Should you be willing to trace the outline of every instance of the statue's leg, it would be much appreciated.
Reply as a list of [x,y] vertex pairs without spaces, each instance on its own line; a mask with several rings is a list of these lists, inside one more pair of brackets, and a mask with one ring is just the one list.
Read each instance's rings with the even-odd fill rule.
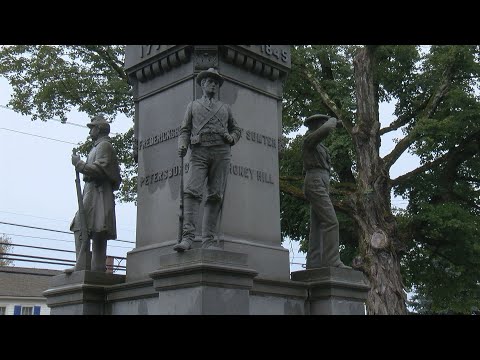
[[309,243],[309,253],[310,251],[310,242],[313,241],[311,255],[306,257],[310,260],[306,267],[333,267],[344,266],[340,260],[339,251],[339,224],[329,195],[328,188],[329,179],[327,173],[318,176],[318,181],[311,183],[306,191],[306,195],[311,204],[313,214],[311,216],[311,239]]
[[107,245],[107,241],[104,235],[97,233],[93,235],[92,244],[92,254],[91,267],[91,271],[102,272],[106,272],[106,261]]
[[175,245],[173,249],[176,251],[182,252],[190,249],[192,245],[195,238],[196,223],[198,216],[199,207],[201,202],[201,199],[192,196],[186,193],[184,200],[184,219],[182,237],[182,241],[178,244]]
[[310,210],[310,229],[309,234],[308,249],[306,259],[306,269],[322,267],[321,266],[322,247],[323,239],[321,238],[322,234],[320,227],[320,222],[317,217],[313,208],[311,205]]
[[74,267],[65,270],[66,273],[70,273],[74,271],[90,270],[90,265],[91,253],[89,247],[84,249],[82,247],[83,243],[83,239],[81,237],[81,231],[74,231],[75,248],[76,254],[76,263]]
[[180,252],[190,249],[195,238],[196,222],[198,217],[198,213],[203,193],[203,188],[208,169],[208,158],[206,155],[206,149],[200,147],[196,147],[192,149],[190,161],[190,170],[191,174],[184,192],[184,216],[182,236],[182,241],[174,246],[173,250]]
[[218,232],[218,222],[221,209],[224,204],[223,201],[225,194],[227,180],[231,157],[231,149],[229,145],[212,147],[210,155],[211,161],[208,172],[207,189],[207,197],[205,205],[205,211],[203,216],[202,229],[202,248],[221,249],[215,245],[214,239]]
[[219,214],[220,210],[221,202],[217,200],[207,200],[205,204],[205,208],[203,217],[202,230],[202,248],[215,248],[219,249],[215,244],[214,239],[217,234],[217,227]]

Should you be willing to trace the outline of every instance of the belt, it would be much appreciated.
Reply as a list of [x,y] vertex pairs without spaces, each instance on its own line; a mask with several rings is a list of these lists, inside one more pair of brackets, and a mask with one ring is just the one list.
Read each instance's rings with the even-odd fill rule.
[[190,142],[193,145],[204,142],[221,141],[219,140],[224,141],[224,139],[223,135],[216,133],[204,133],[191,137]]

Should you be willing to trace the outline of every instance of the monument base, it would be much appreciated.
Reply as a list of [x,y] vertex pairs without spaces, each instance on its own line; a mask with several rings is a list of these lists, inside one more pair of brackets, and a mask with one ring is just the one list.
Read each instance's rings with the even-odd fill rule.
[[173,314],[222,315],[327,315],[349,314],[365,315],[364,304],[369,288],[363,273],[354,270],[335,268],[312,269],[292,273],[292,279],[279,280],[260,276],[249,264],[248,255],[236,252],[208,249],[194,249],[181,253],[177,253],[170,249],[170,253],[157,257],[156,269],[149,274],[149,278],[135,281],[125,281],[125,276],[85,271],[80,271],[67,275],[63,274],[53,277],[51,281],[51,288],[44,293],[52,315],[158,315]]
[[160,256],[160,268],[149,275],[154,279],[154,289],[159,292],[159,307],[161,314],[170,315],[246,315],[250,314],[249,297],[249,292],[253,285],[253,278],[257,275],[256,271],[247,267],[247,255],[243,254],[220,250],[200,249],[193,249],[180,254],[174,253]]
[[365,315],[365,308],[364,304],[370,287],[367,280],[362,272],[350,269],[331,267],[324,267],[326,268],[312,269],[294,272],[291,275],[292,280],[307,284],[309,291],[308,303],[307,307],[309,315]]
[[109,313],[105,306],[106,287],[107,288],[115,284],[119,284],[125,282],[125,276],[113,274],[87,271],[76,271],[76,272],[54,276],[50,281],[50,288],[43,293],[47,300],[47,305],[51,308],[50,315],[103,315]]
[[[290,280],[289,261],[289,251],[281,246],[277,246],[263,245],[243,240],[233,239],[221,239],[218,246],[226,251],[246,254],[249,268],[255,269],[260,277],[278,280]],[[127,273],[127,282],[150,279],[148,274],[158,269],[158,259],[173,252],[173,246],[178,242],[174,241],[164,243],[141,247],[128,252],[127,257],[128,268]],[[193,249],[197,249],[201,248],[201,239],[196,239],[193,245]]]

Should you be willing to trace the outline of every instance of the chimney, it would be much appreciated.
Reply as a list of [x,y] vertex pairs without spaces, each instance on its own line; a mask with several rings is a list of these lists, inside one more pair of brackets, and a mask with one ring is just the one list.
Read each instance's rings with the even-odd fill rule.
[[110,256],[107,256],[106,261],[106,273],[113,273],[113,269],[114,257]]

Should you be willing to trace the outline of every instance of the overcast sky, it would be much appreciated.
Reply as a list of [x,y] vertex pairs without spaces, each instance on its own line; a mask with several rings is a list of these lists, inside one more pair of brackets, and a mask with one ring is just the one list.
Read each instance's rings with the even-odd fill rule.
[[[28,228],[23,226],[37,227],[69,232],[70,223],[77,209],[74,168],[71,164],[71,153],[76,144],[85,141],[89,131],[86,125],[90,120],[87,115],[74,112],[70,114],[66,125],[54,120],[45,122],[31,120],[30,116],[25,116],[0,106],[0,233],[8,235],[13,243],[68,250],[74,250],[73,235]],[[135,242],[136,216],[136,206],[132,203],[121,203],[117,202],[116,206],[118,239]],[[21,247],[11,249],[12,253],[63,259],[76,259],[73,253],[57,252]],[[418,166],[418,159],[405,153],[391,169],[391,177],[394,178]],[[305,264],[305,254],[299,253],[297,243],[286,240],[282,245],[290,251],[290,258],[292,271],[302,270],[301,264]],[[125,257],[127,252],[134,248],[134,243],[109,241],[107,255]],[[123,133],[131,127],[131,120],[122,116],[117,118],[111,125],[111,133]],[[10,98],[11,88],[6,79],[0,77],[0,105],[6,106]],[[382,136],[381,156],[391,151],[395,145],[392,138],[402,136],[399,132]],[[382,127],[388,125],[394,118],[392,114],[393,104],[382,104],[380,111]],[[67,266],[16,261],[14,266],[57,269],[63,269]],[[400,199],[393,199],[392,206],[405,207],[407,201]],[[24,226],[7,225],[2,223],[10,223]],[[303,133],[307,130],[302,127],[299,132]],[[68,123],[80,125],[75,126]]]

